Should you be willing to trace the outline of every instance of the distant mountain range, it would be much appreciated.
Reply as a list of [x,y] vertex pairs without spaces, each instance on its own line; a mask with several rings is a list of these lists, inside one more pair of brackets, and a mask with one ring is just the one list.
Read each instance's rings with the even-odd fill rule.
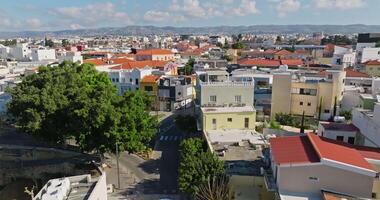
[[75,36],[91,36],[114,35],[140,35],[163,34],[193,34],[191,35],[207,34],[211,35],[216,34],[229,34],[252,33],[307,33],[322,32],[330,34],[339,34],[337,33],[346,34],[362,33],[375,32],[380,32],[380,25],[372,25],[355,24],[351,25],[263,25],[241,26],[225,26],[203,27],[176,27],[168,26],[164,27],[150,26],[135,26],[117,27],[71,30],[49,31],[32,31],[10,32],[0,32],[0,38],[25,37],[37,37],[52,36],[56,37]]

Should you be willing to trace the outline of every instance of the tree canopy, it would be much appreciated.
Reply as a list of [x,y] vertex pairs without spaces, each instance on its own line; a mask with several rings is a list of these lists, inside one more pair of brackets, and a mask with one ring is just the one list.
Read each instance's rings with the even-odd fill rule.
[[74,138],[80,148],[86,151],[97,151],[101,153],[114,151],[117,143],[120,150],[127,150],[131,152],[143,151],[154,135],[157,124],[157,120],[146,111],[149,101],[146,95],[139,92],[133,93],[129,92],[122,96],[118,96],[116,87],[111,82],[107,74],[98,72],[91,64],[80,64],[68,62],[64,62],[56,67],[39,67],[39,73],[24,77],[21,83],[9,90],[12,100],[8,106],[8,113],[16,118],[16,125],[24,131],[51,142],[64,144],[67,139]]
[[240,42],[239,42],[232,44],[232,48],[235,49],[244,49],[245,47],[244,43]]
[[180,145],[180,155],[179,178],[179,187],[181,191],[194,196],[199,192],[199,188],[208,181],[214,177],[225,174],[224,166],[224,162],[220,160],[217,156],[212,153],[205,148],[204,140],[197,138],[192,138],[183,141]]
[[180,74],[187,75],[191,75],[193,72],[193,68],[195,61],[193,58],[190,58],[183,68],[178,69],[179,73]]

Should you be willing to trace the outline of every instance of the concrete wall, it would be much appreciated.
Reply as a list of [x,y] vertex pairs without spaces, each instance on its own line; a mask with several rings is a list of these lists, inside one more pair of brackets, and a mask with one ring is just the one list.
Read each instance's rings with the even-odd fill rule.
[[271,113],[271,117],[274,118],[276,113],[290,113],[291,109],[291,75],[289,74],[276,74],[273,76],[272,95],[272,102]]
[[[375,120],[376,116],[372,117],[368,116],[365,111],[360,110],[358,109],[354,109],[352,113],[352,122],[355,126],[359,128],[362,135],[364,136],[365,140],[364,145],[367,146],[376,147],[380,147],[380,123]],[[380,115],[377,115],[377,118],[380,118]],[[379,104],[375,106],[380,107]]]
[[348,138],[350,137],[354,137],[355,139],[355,144],[357,141],[356,137],[357,133],[356,131],[350,131],[332,130],[325,130],[323,126],[320,124],[319,123],[318,130],[318,135],[321,136],[323,132],[323,137],[331,139],[336,140],[337,136],[343,136],[343,141],[347,143],[348,143]]
[[[233,129],[245,129],[244,124],[245,126],[245,118],[249,118],[249,126],[248,130],[249,129],[255,130],[256,114],[255,112],[243,112],[241,113],[214,113],[202,114],[202,118],[203,128],[204,131],[212,130]],[[213,119],[216,119],[216,129],[214,129],[212,122]],[[228,118],[232,118],[232,122],[228,122]]]
[[[320,195],[322,189],[333,191],[359,197],[371,198],[374,179],[371,177],[336,168],[335,168],[319,164],[317,165],[284,167],[278,166],[277,184],[280,192],[289,192]],[[309,177],[317,178],[319,180],[311,180]]]
[[[254,94],[254,85],[228,85],[228,83],[226,83],[226,85],[221,84],[217,85],[203,85],[202,84],[200,93],[201,102],[200,102],[202,106],[206,105],[209,103],[214,103],[217,105],[231,104],[236,104],[235,100],[235,96],[241,96],[241,104],[245,104],[248,106],[253,106]],[[210,96],[212,96],[215,95],[216,97],[216,102],[211,102],[210,100]]]
[[103,173],[99,178],[95,186],[91,192],[90,197],[89,195],[88,200],[107,200],[107,187],[106,178],[106,174],[104,171]]

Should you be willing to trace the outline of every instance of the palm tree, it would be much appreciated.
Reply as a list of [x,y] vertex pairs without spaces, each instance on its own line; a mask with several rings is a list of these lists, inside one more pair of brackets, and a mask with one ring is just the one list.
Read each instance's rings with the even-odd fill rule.
[[212,177],[211,177],[199,187],[199,191],[197,193],[195,197],[196,200],[231,200],[235,199],[235,194],[230,185],[229,181],[229,177],[225,175],[220,175]]

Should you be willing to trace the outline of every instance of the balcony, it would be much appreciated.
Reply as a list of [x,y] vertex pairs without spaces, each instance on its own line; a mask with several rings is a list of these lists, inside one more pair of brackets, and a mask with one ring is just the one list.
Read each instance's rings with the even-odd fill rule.
[[254,86],[254,82],[244,81],[245,82],[241,81],[226,81],[222,82],[224,81],[217,82],[219,81],[215,81],[211,82],[200,82],[198,83],[202,86]]

